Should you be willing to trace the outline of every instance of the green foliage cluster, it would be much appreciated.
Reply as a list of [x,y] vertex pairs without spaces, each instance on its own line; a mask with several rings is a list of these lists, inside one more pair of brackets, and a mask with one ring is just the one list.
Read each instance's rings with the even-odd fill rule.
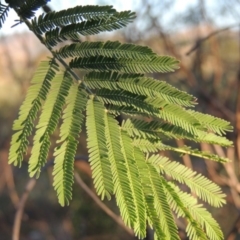
[[[114,195],[122,217],[125,224],[134,230],[135,234],[141,239],[145,237],[147,224],[154,228],[156,239],[179,239],[178,229],[173,216],[186,218],[188,224],[186,231],[190,239],[207,239],[216,240],[223,239],[223,235],[218,224],[198,200],[204,201],[215,207],[220,207],[225,203],[224,195],[219,187],[208,179],[179,163],[159,155],[159,151],[172,151],[182,154],[187,154],[223,163],[229,160],[212,154],[188,147],[177,148],[166,144],[163,139],[186,139],[198,142],[231,146],[231,142],[224,137],[225,132],[232,129],[228,122],[220,119],[190,110],[196,105],[196,98],[173,87],[165,82],[143,75],[152,72],[172,72],[178,68],[179,62],[174,57],[157,55],[148,47],[109,41],[105,42],[80,42],[81,35],[90,35],[122,28],[134,19],[135,14],[129,11],[118,12],[110,6],[79,6],[69,9],[35,16],[35,11],[49,1],[35,0],[26,0],[19,6],[11,3],[7,6],[1,4],[0,19],[1,27],[6,17],[7,8],[12,8],[17,12],[20,18],[39,39],[52,53],[51,59],[40,64],[33,78],[25,100],[21,106],[18,119],[14,123],[13,128],[15,132],[12,138],[8,162],[20,167],[28,147],[30,135],[34,134],[34,141],[29,164],[29,175],[39,177],[42,168],[46,163],[51,142],[50,138],[61,121],[59,140],[54,152],[55,160],[53,169],[54,185],[61,206],[68,204],[72,197],[74,159],[82,126],[86,121],[87,133],[87,143],[94,184],[98,195],[103,199]],[[178,182],[189,187],[196,197],[182,191],[178,186]],[[124,115],[124,120],[120,125],[116,118],[120,114]],[[81,79],[73,70],[81,70]]]

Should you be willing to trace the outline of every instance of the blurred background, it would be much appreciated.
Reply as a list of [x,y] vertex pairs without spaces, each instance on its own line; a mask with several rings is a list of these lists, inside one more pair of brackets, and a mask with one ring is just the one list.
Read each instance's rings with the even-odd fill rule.
[[[192,146],[224,156],[229,157],[232,161],[224,166],[217,163],[193,158],[186,155],[182,157],[175,155],[169,157],[174,160],[182,162],[187,166],[200,172],[221,186],[226,195],[227,204],[223,208],[217,209],[206,206],[221,226],[226,240],[235,240],[240,239],[240,173],[239,169],[240,163],[240,0],[140,0],[116,1],[104,0],[73,1],[53,0],[49,5],[52,10],[64,9],[78,5],[87,5],[91,4],[112,5],[118,10],[131,10],[137,12],[137,19],[125,29],[111,33],[87,37],[82,40],[113,40],[150,46],[156,53],[164,55],[171,55],[181,60],[181,69],[172,74],[154,74],[153,77],[166,81],[178,88],[188,92],[198,98],[197,110],[206,113],[231,121],[235,131],[226,136],[234,142],[235,148],[228,149],[204,144]],[[74,186],[73,199],[68,207],[61,208],[58,203],[52,184],[51,166],[44,170],[39,180],[29,180],[27,169],[28,155],[20,169],[7,165],[8,157],[8,151],[12,132],[11,127],[26,93],[31,79],[40,61],[46,58],[49,54],[33,35],[23,25],[11,28],[17,18],[12,11],[0,32],[0,240],[10,240],[16,229],[16,210],[20,204],[23,210],[20,234],[20,240],[123,240],[135,239],[132,233],[122,225],[114,199],[110,201],[104,201],[104,205],[99,205],[91,180],[91,173],[87,160],[87,154],[84,130],[81,136],[78,152],[78,161],[74,164],[77,172]],[[184,232],[186,222],[177,220],[180,231],[181,239],[188,239]],[[184,140],[171,143],[180,146],[185,145]],[[152,239],[152,232],[149,229],[147,239]]]

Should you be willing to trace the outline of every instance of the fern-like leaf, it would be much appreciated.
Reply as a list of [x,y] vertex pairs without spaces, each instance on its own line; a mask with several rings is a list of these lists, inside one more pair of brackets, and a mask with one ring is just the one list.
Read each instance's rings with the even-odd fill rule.
[[34,126],[34,120],[36,119],[38,111],[39,111],[42,105],[42,102],[46,100],[46,97],[50,89],[52,80],[55,76],[57,70],[58,72],[58,66],[54,59],[49,62],[41,62],[31,82],[31,85],[28,90],[27,95],[20,109],[19,114],[19,119],[15,120],[13,126],[13,130],[17,131],[12,137],[10,150],[9,157],[9,163],[13,163],[16,166],[21,166],[22,159],[27,150],[28,144],[28,138],[31,134]]
[[[117,41],[111,42],[113,41],[101,42],[86,42],[88,41],[80,43],[76,43],[69,45],[67,45],[62,48],[58,51],[55,53],[59,56],[63,58],[74,57],[81,57],[81,58],[85,57],[98,56],[100,55],[106,57],[124,58],[128,58],[137,60],[148,59],[157,55],[149,48],[144,46],[140,46],[131,44],[121,44],[121,43]],[[107,78],[105,79],[109,79],[111,78]]]
[[101,89],[96,92],[99,99],[106,104],[111,104],[121,106],[131,106],[137,109],[141,113],[147,114],[151,117],[160,118],[182,128],[188,132],[192,134],[197,133],[198,129],[201,129],[202,127],[198,121],[194,117],[187,113],[184,109],[179,106],[166,103],[163,99],[161,103],[159,102],[158,106],[155,104],[152,105],[152,101],[150,101],[144,96],[135,94],[122,90],[123,91],[115,90]]
[[143,73],[150,72],[148,73],[155,72],[172,72],[178,68],[178,62],[175,58],[167,56],[154,56],[150,59],[139,60],[124,58],[105,57],[100,55],[96,57],[89,57],[77,58],[73,59],[70,63],[70,68],[76,68],[88,70],[103,71],[115,71],[129,73]]
[[[106,88],[110,90],[115,90],[119,88],[137,94],[153,98],[151,99],[158,98],[164,100],[168,103],[191,107],[195,104],[196,100],[193,96],[190,95],[175,88],[163,81],[158,81],[152,78],[147,78],[140,74],[120,74],[116,72],[89,72],[84,78],[84,82],[88,87],[93,89]],[[126,51],[117,52],[118,49],[112,49],[115,57],[115,54],[118,58],[122,52],[125,55],[121,56],[123,57],[128,54],[128,58],[136,59],[139,58],[145,58],[149,55],[144,53],[147,50],[139,48],[141,49],[137,49],[138,54],[131,51],[131,55]],[[133,49],[137,48],[133,44]],[[104,56],[105,56],[103,52],[99,52]]]
[[181,135],[181,138],[194,138],[194,135],[181,128],[171,124],[165,122],[157,121],[148,121],[148,122],[143,120],[131,118],[127,118],[129,119],[123,121],[122,123],[122,127],[131,137],[135,137],[143,139],[153,139],[158,140],[159,138],[163,138],[163,135],[167,137],[175,138],[179,139]]
[[169,204],[166,197],[164,193],[164,190],[162,184],[162,179],[159,175],[155,168],[150,164],[147,164],[151,187],[153,192],[156,211],[158,215],[160,218],[159,220],[164,233],[166,237],[166,239],[178,240],[180,239],[178,235],[177,227],[174,220]]
[[98,195],[100,195],[102,199],[106,196],[109,200],[113,191],[113,183],[111,169],[111,165],[109,160],[108,151],[106,144],[104,114],[105,109],[103,105],[98,101],[93,99],[89,99],[87,106],[87,113],[86,124],[88,137],[87,140],[87,144],[89,151],[89,160],[92,171],[93,178],[95,187]]
[[168,158],[157,155],[153,155],[147,160],[156,167],[157,167],[161,174],[165,173],[173,178],[173,179],[185,184],[199,197],[206,202],[207,202],[213,206],[218,207],[222,206],[225,202],[225,194],[223,194],[219,186],[212,182],[202,175],[195,172],[181,164],[177,162],[173,161],[169,161]]
[[[201,228],[205,230],[205,234],[208,238],[205,237],[205,239],[217,240],[221,240],[225,238],[224,237],[219,225],[207,210],[201,205],[197,204],[197,202],[196,198],[195,198],[189,194],[183,192],[176,186],[171,183],[168,182],[167,183],[165,179],[164,182],[165,192],[171,207],[176,213],[179,217],[184,217],[189,214],[191,214],[193,220],[197,222],[198,222]],[[192,226],[189,226],[188,229],[192,229]]]
[[146,203],[146,207],[148,218],[149,223],[153,228],[155,232],[155,236],[157,237],[153,238],[157,240],[163,240],[161,239],[167,240],[166,236],[162,227],[159,223],[159,217],[157,213],[156,212],[154,202],[154,197],[151,195],[146,195],[145,199]]
[[[177,216],[185,217],[187,219],[188,223],[186,230],[189,239],[198,240],[208,240],[207,236],[203,229],[196,219],[194,219],[191,213],[191,209],[190,209],[186,206],[183,198],[180,198],[179,193],[180,192],[176,191],[177,187],[163,179],[162,182],[164,186],[166,196],[168,200],[170,207],[171,205],[172,210],[176,212]],[[196,199],[192,198],[191,197],[191,201],[193,201],[193,205],[197,205]]]
[[[206,209],[200,205],[191,206],[190,204],[189,208],[192,215],[199,223],[203,229],[205,229],[208,239],[215,240],[225,239],[219,225],[216,221]],[[192,196],[188,194],[185,199],[191,199]],[[179,194],[180,196],[181,198],[181,194]]]
[[157,236],[159,240],[162,239],[180,239],[177,232],[177,228],[174,222],[174,220],[166,198],[163,194],[164,194],[164,190],[161,184],[161,179],[155,168],[146,162],[143,154],[139,150],[139,149],[135,147],[134,152],[135,157],[137,166],[139,170],[141,180],[143,189],[145,196],[145,203],[147,210],[147,214],[150,221],[150,225],[153,225]]
[[46,31],[45,37],[46,37],[45,41],[48,46],[52,47],[56,45],[57,43],[65,40],[68,39],[78,40],[78,34],[84,35],[92,35],[97,34],[101,32],[107,31],[111,31],[122,28],[132,21],[136,14],[130,11],[125,11],[123,12],[117,12],[113,14],[113,15],[106,19],[94,20],[84,21],[80,23],[71,24],[63,27],[61,28],[58,27],[54,29],[47,32]]
[[160,136],[159,125],[161,124],[157,121],[155,121],[147,122],[143,120],[135,119],[126,119],[128,120],[123,120],[122,125],[122,129],[128,132],[129,136],[143,139],[153,139],[158,140]]
[[32,154],[29,161],[29,167],[28,169],[30,176],[34,176],[39,177],[41,171],[41,167],[45,164],[50,145],[50,136],[54,131],[56,127],[60,117],[62,109],[65,103],[65,99],[68,94],[70,87],[72,83],[72,79],[67,71],[65,74],[58,74],[52,81],[51,93],[48,96],[43,107],[41,116],[40,117],[36,133],[34,137],[34,144],[32,150]]
[[151,116],[157,116],[159,111],[148,103],[144,102],[145,98],[144,96],[133,94],[123,90],[118,91],[120,90],[111,91],[107,89],[101,89],[96,92],[96,94],[98,99],[105,104],[110,104],[120,106],[127,106],[131,107],[132,106],[139,111],[140,115],[141,113],[145,113]]
[[214,117],[210,115],[206,114],[202,114],[202,113],[191,110],[188,110],[189,113],[196,118],[197,118],[200,123],[208,129],[219,135],[225,134],[226,131],[232,131],[233,128],[232,127],[229,122],[226,121],[222,119]]
[[86,6],[77,6],[73,8],[69,8],[69,9],[56,12],[55,11],[40,15],[39,17],[35,17],[32,21],[33,28],[34,32],[39,33],[37,34],[42,34],[57,27],[61,27],[66,26],[71,24],[75,24],[86,20],[99,20],[101,19],[106,20],[111,16],[116,13],[116,10],[111,7],[113,6],[94,6],[88,5]]
[[160,110],[155,106],[151,106],[151,101],[146,102],[146,98],[143,96],[127,92],[128,91],[118,91],[120,90],[111,91],[107,89],[102,89],[96,92],[99,99],[106,104],[111,104],[121,106],[132,106],[137,109],[141,113],[145,113],[149,116],[161,118],[183,128],[187,131],[191,133],[195,133],[199,124],[196,119],[189,115],[184,110],[177,106],[173,105],[167,105],[164,100],[161,105],[157,106],[162,109]]
[[[164,104],[166,105],[162,108],[160,107],[160,110],[158,115],[157,116],[168,122],[169,122],[173,125],[180,127],[190,133],[196,135],[198,130],[204,130],[204,129],[201,125],[196,118],[193,117],[185,111],[186,110],[181,107],[173,104]],[[155,104],[152,106],[156,107],[157,105],[160,106],[161,106],[160,103],[156,104],[152,103]],[[147,103],[151,103],[152,102],[151,98],[149,101],[145,100]]]
[[[198,129],[194,129],[195,133],[190,133],[181,127],[171,124],[167,122],[157,121],[151,121],[147,122],[142,120],[136,119],[128,119],[125,121],[123,121],[122,127],[127,131],[130,136],[135,137],[142,138],[144,141],[144,138],[151,139],[163,138],[162,134],[166,137],[176,139],[186,139],[191,140],[197,142],[204,142],[213,144],[217,144],[225,146],[232,146],[233,143],[224,137],[216,135],[212,133],[207,133]],[[134,109],[127,109],[122,107],[118,109],[115,105],[114,107],[109,107],[109,109],[113,111],[116,115],[122,112],[126,114],[137,114],[137,111],[134,111]],[[152,144],[151,148],[156,150],[149,150],[150,152],[154,152],[165,149],[161,142],[155,142],[155,144],[146,142],[146,147],[144,151],[148,153],[148,146]],[[224,158],[206,156],[210,154],[204,154],[207,158],[218,161],[223,162],[228,161]],[[179,149],[179,153],[187,153],[191,154],[191,152],[186,149]],[[194,156],[199,156],[202,154],[198,154],[196,150],[195,152],[196,153],[192,152]],[[177,149],[174,150],[178,151]]]
[[134,202],[136,217],[134,225],[134,231],[137,236],[141,239],[145,237],[146,233],[146,214],[144,201],[144,197],[142,188],[141,181],[139,181],[139,174],[138,169],[136,165],[136,161],[134,158],[134,149],[130,138],[125,132],[121,131],[121,143],[123,155],[125,159],[125,163],[127,168],[127,176],[132,192],[132,197]]
[[74,159],[76,152],[78,141],[79,133],[80,133],[84,117],[83,112],[85,109],[87,101],[87,93],[80,87],[76,83],[71,86],[66,102],[68,104],[63,113],[63,122],[60,129],[60,139],[61,145],[56,148],[54,154],[55,157],[54,164],[55,162],[53,171],[54,179],[53,184],[54,188],[57,192],[59,203],[63,206],[67,204],[68,205],[72,197],[73,172],[74,168]]
[[132,77],[127,75],[127,76],[124,75],[119,78],[117,85],[122,89],[127,90],[133,93],[142,95],[147,96],[153,99],[158,99],[162,100],[164,99],[167,103],[190,107],[194,105],[196,100],[194,97],[179,90],[178,90],[170,85],[163,81],[156,81],[156,80],[152,78],[140,77]]
[[227,139],[226,137],[218,136],[215,134],[202,131],[199,130],[198,132],[198,136],[194,139],[190,139],[196,142],[205,142],[207,143],[221,145],[227,147],[231,147],[233,146],[233,142]]
[[105,116],[105,120],[107,145],[109,156],[109,160],[111,163],[111,168],[113,177],[114,191],[116,198],[117,204],[120,210],[121,215],[126,225],[130,227],[134,227],[136,216],[134,201],[132,197],[133,194],[128,178],[126,177],[127,169],[124,156],[119,146],[121,146],[120,133],[120,129],[117,121],[110,115],[106,111]]
[[136,160],[136,164],[139,171],[140,177],[139,181],[141,181],[144,194],[145,198],[144,203],[145,203],[148,220],[149,223],[154,229],[158,239],[166,239],[166,235],[163,228],[161,224],[159,224],[159,216],[156,210],[156,206],[155,202],[156,200],[156,196],[151,185],[151,181],[149,173],[148,168],[148,166],[145,160],[145,157],[141,151],[136,147],[134,147],[134,157]]

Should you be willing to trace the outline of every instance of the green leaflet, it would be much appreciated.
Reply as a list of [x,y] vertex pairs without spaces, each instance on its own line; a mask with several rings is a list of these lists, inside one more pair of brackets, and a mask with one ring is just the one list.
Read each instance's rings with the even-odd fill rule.
[[166,236],[160,224],[159,223],[159,217],[156,211],[154,203],[154,196],[152,190],[152,189],[149,185],[150,179],[148,174],[146,173],[147,165],[145,161],[145,157],[141,151],[140,152],[138,148],[134,147],[134,157],[136,160],[136,165],[139,171],[140,177],[139,181],[141,181],[143,191],[145,199],[144,198],[144,203],[146,210],[148,220],[149,224],[153,227],[159,239],[165,239]]
[[145,197],[145,204],[150,225],[154,227],[155,232],[159,240],[162,239],[179,239],[176,226],[173,220],[173,217],[166,199],[163,195],[163,189],[161,185],[161,180],[155,169],[146,162],[144,156],[138,148],[134,148],[134,154],[136,161],[137,166],[139,170],[141,182],[142,182],[142,186]]
[[160,139],[162,135],[173,138],[180,138],[179,136],[183,137],[181,138],[186,138],[190,137],[194,138],[194,135],[181,128],[171,124],[165,122],[155,121],[148,121],[148,122],[143,120],[137,119],[132,118],[132,119],[128,118],[128,119],[123,121],[122,126],[122,128],[126,131],[127,131],[130,136],[140,138],[144,140],[145,139],[154,139],[156,140]]
[[54,163],[54,167],[53,171],[54,179],[53,186],[56,192],[57,192],[58,200],[61,206],[69,205],[69,201],[71,200],[72,196],[73,173],[74,169],[74,158],[76,153],[78,141],[73,138],[70,135],[68,141],[64,141],[61,145],[60,147],[56,148],[54,154],[55,158]]
[[[197,204],[197,199],[189,194],[183,192],[177,187],[173,184],[164,180],[163,181],[164,187],[167,198],[169,203],[171,207],[176,213],[178,217],[187,217],[189,223],[187,227],[187,232],[189,236],[193,235],[191,239],[207,239],[220,240],[225,239],[219,225],[212,217],[210,213],[206,209],[201,206],[203,205]],[[206,230],[204,233],[202,229]]]
[[198,137],[194,138],[196,139],[190,139],[197,142],[205,142],[207,143],[221,145],[227,147],[231,147],[233,146],[233,142],[227,139],[226,137],[218,136],[215,134],[202,131],[198,131]]
[[78,58],[73,59],[69,64],[71,68],[76,68],[88,70],[103,71],[116,71],[124,73],[139,73],[164,72],[162,73],[168,72],[172,72],[180,67],[178,67],[179,62],[175,58],[167,56],[154,56],[150,59],[138,60],[126,58],[122,58],[106,57],[100,55],[98,56]]
[[192,96],[180,91],[163,81],[157,81],[151,78],[142,77],[136,78],[130,78],[123,76],[123,77],[119,79],[118,86],[122,89],[127,90],[133,93],[147,96],[153,99],[163,99],[168,103],[170,103],[178,105],[187,106],[189,107],[194,106],[196,99]]
[[145,198],[146,204],[146,208],[148,217],[149,225],[151,225],[154,229],[156,235],[156,239],[159,240],[167,240],[166,236],[160,224],[159,223],[159,217],[156,212],[155,210],[154,201],[154,197],[151,195],[146,195]]
[[56,12],[55,11],[45,14],[40,15],[38,18],[36,17],[32,20],[32,24],[35,33],[42,34],[54,28],[64,26],[71,24],[78,23],[85,20],[93,20],[106,19],[110,16],[112,16],[115,12],[116,14],[116,10],[111,7],[113,6],[93,6],[90,5],[86,6],[77,6],[73,8],[69,8],[69,9]]
[[107,31],[111,31],[122,28],[132,21],[135,17],[134,13],[129,11],[126,11],[122,12],[117,12],[105,19],[101,19],[85,21],[78,23],[74,23],[66,26],[54,28],[45,33],[45,41],[47,46],[51,47],[55,46],[59,42],[69,39],[75,40],[79,40],[79,34],[82,35],[92,35],[97,34],[101,32]]
[[[164,185],[166,195],[169,203],[172,209],[176,212],[178,216],[182,216],[186,218],[188,222],[187,228],[186,229],[187,235],[188,235],[190,239],[197,240],[207,240],[207,237],[204,231],[201,227],[199,223],[192,217],[190,210],[184,203],[184,199],[180,198],[180,196],[176,193],[175,188],[175,186],[173,189],[173,185],[169,183],[165,180],[162,180],[162,181]],[[192,200],[195,205],[196,203],[196,199],[191,199],[191,202]]]
[[[164,150],[164,147],[162,143],[158,143],[157,139],[162,138],[163,135],[169,138],[178,139],[188,139],[197,142],[205,142],[213,144],[220,144],[224,146],[232,146],[232,142],[225,138],[212,133],[208,133],[194,128],[194,133],[190,133],[183,128],[166,122],[160,121],[147,121],[136,119],[128,119],[125,121],[123,121],[122,126],[128,133],[130,136],[140,138],[142,142],[146,141],[145,144],[141,144],[142,148],[141,149],[145,152],[155,152],[159,150]],[[200,152],[195,151],[188,151],[185,147],[185,149],[176,148],[168,146],[169,151],[171,148],[180,153],[194,153],[196,157],[201,155]],[[214,160],[219,160],[225,162],[228,160],[216,156]],[[129,114],[125,110],[120,108],[119,111],[124,111],[122,112]],[[205,154],[206,158],[210,157]],[[117,108],[109,108],[115,110]],[[151,139],[151,142],[146,142]],[[155,139],[155,142],[152,141]]]
[[34,125],[34,120],[36,119],[38,111],[39,111],[42,105],[42,102],[46,100],[46,97],[50,89],[52,80],[55,76],[57,69],[58,71],[58,66],[54,59],[48,62],[47,61],[41,62],[31,82],[31,85],[28,90],[27,95],[20,109],[18,119],[14,121],[13,130],[17,131],[12,137],[10,150],[9,153],[9,163],[13,163],[16,166],[21,166],[22,159],[27,150],[28,146],[28,138],[32,133]]
[[162,183],[161,178],[156,170],[151,164],[147,164],[150,181],[150,183],[152,188],[154,199],[156,211],[160,219],[159,220],[164,233],[166,237],[166,239],[178,240],[180,239],[178,235],[177,227],[174,221],[174,220],[169,204],[165,195]]
[[[119,88],[132,93],[141,95],[155,99],[159,99],[164,100],[168,103],[171,103],[184,106],[188,106],[190,107],[194,105],[196,100],[193,96],[189,95],[184,92],[180,91],[163,81],[157,81],[154,79],[145,77],[141,74],[120,74],[116,72],[90,72],[84,77],[84,82],[89,88],[93,89],[97,89],[106,88],[110,90],[115,90],[119,89]],[[122,53],[122,51],[124,55],[128,55],[128,58],[147,58],[150,53],[148,54],[145,53],[148,49],[138,50],[139,46],[133,45],[133,50],[137,49],[138,54],[136,57],[136,53],[131,50],[129,54],[128,51],[122,50],[119,52]],[[113,49],[114,51],[114,55],[118,54],[117,49]],[[119,48],[124,47],[124,45],[120,45]],[[101,52],[101,56],[105,54]]]
[[147,161],[154,166],[159,170],[161,174],[166,174],[172,177],[173,179],[178,181],[178,182],[186,184],[199,198],[208,203],[216,207],[222,206],[225,202],[225,194],[223,194],[219,186],[212,182],[201,174],[198,174],[190,169],[179,163],[174,161],[170,161],[168,158],[157,155],[152,155]]
[[132,44],[121,44],[121,43],[117,41],[113,42],[112,41],[102,42],[88,42],[87,41],[80,43],[76,43],[62,47],[59,51],[56,52],[57,56],[59,56],[63,58],[74,57],[86,57],[97,56],[102,55],[100,56],[110,57],[114,56],[116,58],[129,58],[138,60],[151,59],[151,57],[156,56],[156,54],[149,48],[144,46],[140,46]]
[[103,105],[92,97],[92,98],[88,100],[87,107],[87,117],[86,121],[87,131],[87,144],[89,151],[89,160],[92,171],[93,178],[95,187],[98,195],[100,195],[102,200],[105,196],[110,199],[113,192],[113,182],[111,170],[111,165],[110,160],[108,154],[108,149],[106,145],[105,127],[104,116],[105,109]]
[[[157,116],[160,118],[161,118],[167,122],[170,122],[171,124],[182,128],[188,132],[192,134],[197,135],[198,130],[202,130],[204,129],[203,126],[200,125],[199,121],[195,118],[189,115],[182,107],[172,104],[166,104],[162,109],[160,106],[160,110]],[[162,106],[159,104],[155,105],[154,103],[155,107],[158,105]]]
[[130,227],[134,227],[135,220],[136,218],[136,214],[134,205],[134,201],[132,197],[133,193],[128,179],[126,176],[127,172],[127,167],[125,161],[124,156],[119,146],[121,146],[120,136],[120,128],[116,120],[106,112],[104,117],[106,136],[108,152],[109,161],[111,162],[111,171],[113,176],[114,192],[116,198],[117,204],[120,210],[121,215],[125,224]]
[[63,115],[63,122],[60,129],[60,144],[55,150],[54,155],[55,157],[53,173],[54,176],[53,183],[54,188],[57,192],[59,203],[63,206],[67,204],[68,205],[72,197],[73,172],[74,168],[74,162],[78,141],[79,133],[80,133],[84,118],[83,111],[85,110],[87,101],[87,93],[75,83],[71,86],[66,102],[67,106],[64,110]]
[[32,150],[32,154],[29,161],[29,169],[28,169],[30,176],[34,176],[39,177],[42,168],[45,164],[47,160],[47,155],[49,150],[50,144],[50,136],[54,131],[56,127],[61,114],[62,109],[65,103],[65,99],[68,94],[68,92],[72,83],[72,80],[69,74],[67,72],[64,74],[58,74],[52,81],[51,91],[47,98],[43,107],[41,116],[38,123],[36,127],[37,129],[36,133],[34,137],[34,142]]
[[226,133],[226,131],[232,131],[233,128],[232,127],[229,122],[226,121],[222,119],[214,117],[210,115],[206,114],[202,114],[202,113],[191,110],[188,110],[189,113],[193,116],[198,119],[198,120],[202,125],[206,127],[210,130],[218,134],[218,135],[222,135]]
[[144,197],[142,188],[141,181],[139,181],[140,176],[139,173],[136,163],[136,159],[134,157],[134,150],[131,139],[125,132],[121,131],[121,135],[120,136],[123,155],[125,159],[125,164],[127,168],[127,175],[130,185],[130,187],[132,191],[132,196],[134,203],[136,217],[134,225],[134,231],[136,235],[140,238],[144,238],[146,234],[146,213],[144,201]]
[[96,92],[96,95],[99,100],[105,104],[110,105],[108,104],[120,106],[134,107],[140,114],[144,113],[148,115],[149,116],[157,116],[159,111],[148,103],[144,102],[145,98],[145,97],[140,95],[132,94],[126,91],[118,91],[120,90],[111,91],[107,89],[100,89],[100,90]]
[[121,106],[133,107],[141,113],[146,114],[151,117],[160,118],[182,128],[188,132],[193,134],[197,134],[198,129],[202,127],[197,120],[185,111],[181,107],[172,104],[168,104],[163,100],[161,104],[159,102],[158,107],[154,103],[153,106],[151,101],[146,101],[146,98],[144,96],[135,94],[122,90],[123,91],[115,90],[101,89],[96,92],[99,100],[106,104],[109,104]]
[[98,99],[102,101],[107,104],[122,106],[133,107],[141,113],[146,114],[151,117],[158,118],[162,119],[169,122],[173,125],[180,127],[188,132],[188,133],[197,135],[199,131],[204,129],[197,120],[197,119],[187,113],[184,109],[179,106],[172,104],[167,103],[163,100],[157,104],[151,101],[144,96],[131,93],[123,90],[121,91],[117,90],[101,89],[96,92]]

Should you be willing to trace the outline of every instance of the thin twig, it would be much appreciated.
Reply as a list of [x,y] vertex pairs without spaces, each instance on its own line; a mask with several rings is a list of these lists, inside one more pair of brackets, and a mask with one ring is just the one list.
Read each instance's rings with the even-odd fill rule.
[[134,234],[132,230],[127,227],[126,227],[121,218],[108,208],[94,193],[83,181],[80,176],[76,171],[74,174],[74,176],[76,181],[81,187],[94,201],[105,213],[109,216],[119,225],[130,235],[133,236]]
[[34,187],[36,183],[36,180],[37,179],[33,178],[29,180],[25,188],[25,190],[19,202],[19,204],[15,215],[13,228],[12,239],[13,240],[19,240],[20,233],[21,223],[22,218],[25,205],[28,198],[29,194],[32,190]]
[[[193,168],[190,156],[188,154],[184,154],[182,157],[185,167],[186,166],[191,169],[193,169]],[[179,148],[183,148],[184,146],[184,141],[181,139],[177,140],[176,141]]]
[[195,44],[186,54],[187,56],[189,55],[198,48],[199,48],[202,43],[207,40],[213,36],[218,34],[222,32],[238,26],[239,26],[239,22],[238,24],[234,24],[224,28],[211,32],[210,34],[202,38],[197,40]]
[[[233,161],[226,163],[223,165],[228,175],[229,179],[229,185],[235,205],[239,210],[240,208],[240,198],[238,192],[239,194],[240,189],[240,185],[237,177],[234,170]],[[223,148],[217,145],[213,145],[214,148],[217,154],[222,157],[234,157],[233,155],[234,151],[234,150],[229,148],[227,151],[228,151],[228,156],[226,156],[225,152],[224,152]]]
[[[185,74],[188,81],[189,86],[195,90],[197,95],[198,95],[199,99],[204,100],[209,104],[207,105],[212,105],[215,109],[221,112],[224,116],[227,119],[233,123],[235,120],[235,113],[234,113],[223,105],[220,101],[213,98],[212,97],[206,90],[197,83],[197,80],[195,76],[187,67],[182,61],[180,64],[180,71],[181,71]],[[181,59],[181,58],[176,49],[176,48],[171,40],[163,31],[159,30],[159,33],[162,38],[164,42],[164,44],[168,51],[176,57],[176,58]],[[161,26],[158,27],[161,29]]]
[[5,161],[3,162],[5,162],[5,166],[4,170],[6,171],[4,171],[5,179],[6,183],[9,190],[9,195],[12,202],[15,208],[17,208],[19,201],[19,197],[16,190],[14,180],[12,169],[10,165]]
[[[15,186],[13,174],[11,166],[9,165],[7,161],[8,157],[8,153],[7,150],[4,150],[0,151],[1,166],[0,166],[2,170],[1,176],[4,178],[3,183],[3,184],[6,183],[8,190],[9,196],[15,208],[17,208],[19,201],[19,199]],[[0,188],[1,190],[1,185]]]
[[[211,179],[216,183],[219,185],[228,185],[229,182],[227,177],[223,176],[222,176],[217,172],[218,168],[218,163],[214,161],[205,160],[205,162],[210,178]],[[201,150],[204,151],[212,153],[212,149],[209,144],[205,143],[201,143]]]

